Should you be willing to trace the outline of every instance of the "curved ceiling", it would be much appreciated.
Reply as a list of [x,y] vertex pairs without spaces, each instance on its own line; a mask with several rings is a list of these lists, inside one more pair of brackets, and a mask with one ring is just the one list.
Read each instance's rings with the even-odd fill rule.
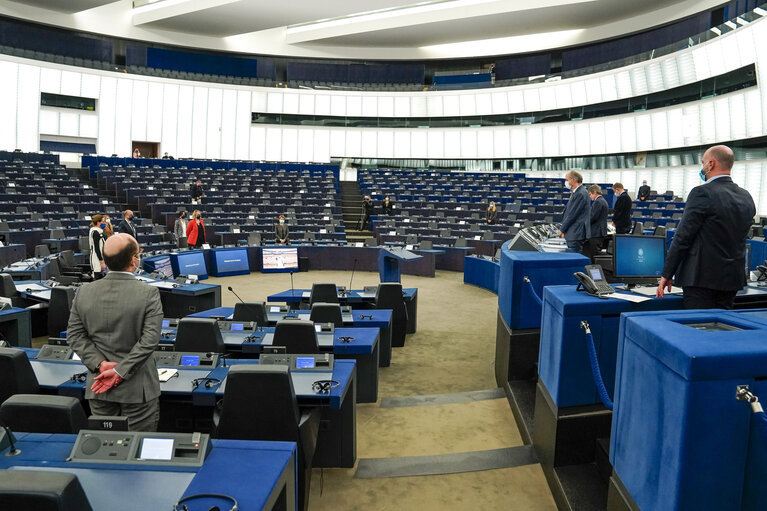
[[291,56],[366,59],[416,59],[472,57],[529,52],[580,44],[634,32],[670,22],[721,5],[722,0],[530,0],[523,2],[516,0],[369,0],[317,2],[313,0],[293,0],[284,3],[259,0],[155,0],[134,9],[133,0],[0,0],[0,14],[90,32],[167,44],[250,53]]

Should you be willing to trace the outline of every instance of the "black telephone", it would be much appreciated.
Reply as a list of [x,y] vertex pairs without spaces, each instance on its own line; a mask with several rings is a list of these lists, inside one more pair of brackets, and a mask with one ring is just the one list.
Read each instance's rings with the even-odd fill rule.
[[588,294],[602,298],[606,298],[606,296],[615,292],[613,288],[609,285],[604,277],[603,271],[600,265],[587,265],[584,270],[588,273],[576,272],[573,274],[579,282],[577,290],[583,288]]

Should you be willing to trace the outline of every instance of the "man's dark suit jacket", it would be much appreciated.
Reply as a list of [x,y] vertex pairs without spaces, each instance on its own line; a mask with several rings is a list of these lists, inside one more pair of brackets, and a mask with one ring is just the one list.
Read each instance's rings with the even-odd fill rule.
[[584,240],[590,238],[590,198],[585,186],[581,185],[573,192],[572,192],[564,213],[560,229],[565,235],[565,240]]
[[130,235],[137,239],[137,235],[135,227],[131,222],[127,222],[124,218],[118,226],[118,233],[125,233]]
[[591,205],[590,224],[591,234],[590,238],[598,238],[607,236],[607,222],[608,210],[609,208],[606,201],[603,196],[599,195],[593,202]]
[[639,187],[637,197],[641,200],[646,200],[650,195],[651,189],[649,185],[643,185]]
[[667,279],[674,278],[674,284],[681,287],[691,286],[723,291],[740,290],[745,284],[745,247],[747,236],[755,214],[755,205],[749,192],[735,184],[729,176],[724,176],[693,188],[688,197],[683,214],[667,254],[662,275]]
[[630,230],[632,225],[631,214],[632,200],[626,191],[622,192],[616,200],[614,207],[613,222],[618,233],[628,233]]
[[196,200],[203,196],[203,191],[202,187],[195,184],[190,185],[190,190],[191,198],[195,200]]

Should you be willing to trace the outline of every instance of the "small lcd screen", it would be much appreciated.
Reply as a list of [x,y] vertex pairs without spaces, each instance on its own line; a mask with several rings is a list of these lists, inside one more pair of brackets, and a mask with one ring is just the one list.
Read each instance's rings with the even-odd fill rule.
[[233,331],[243,331],[244,327],[244,324],[242,323],[232,323],[230,327],[230,330]]
[[156,438],[145,438],[142,442],[139,458],[145,460],[163,460],[168,461],[172,459],[174,443],[174,439]]
[[600,270],[596,268],[592,268],[589,270],[591,278],[595,281],[603,280],[602,274]]
[[168,328],[170,325],[170,320],[165,319],[167,320],[162,320],[162,328]]
[[182,355],[180,365],[185,366],[199,366],[200,356],[198,355]]
[[709,322],[689,323],[685,323],[685,327],[686,326],[699,330],[709,332],[739,331],[743,329],[738,327],[717,321],[711,321]]
[[322,330],[322,325],[320,324],[315,324],[315,331],[317,332],[321,332]]
[[315,368],[315,357],[296,357],[296,368]]
[[170,259],[169,257],[164,257],[154,261],[155,271],[165,278],[170,279],[174,277]]

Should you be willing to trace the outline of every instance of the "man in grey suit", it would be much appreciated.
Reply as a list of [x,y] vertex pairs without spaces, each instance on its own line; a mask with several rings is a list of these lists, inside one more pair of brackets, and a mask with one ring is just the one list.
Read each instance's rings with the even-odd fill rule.
[[568,247],[574,251],[579,253],[583,252],[586,241],[590,236],[590,200],[589,195],[586,189],[582,184],[583,179],[581,174],[576,171],[569,171],[565,177],[565,186],[571,190],[571,194],[563,216],[560,229],[561,231],[560,236],[565,238]]
[[67,330],[68,343],[89,370],[85,394],[94,415],[127,416],[130,431],[156,431],[158,425],[160,386],[153,354],[159,342],[163,312],[158,289],[135,279],[133,273],[139,265],[139,247],[135,239],[127,234],[115,234],[107,240],[103,249],[104,260],[110,271],[103,279],[81,286],[73,303]]

